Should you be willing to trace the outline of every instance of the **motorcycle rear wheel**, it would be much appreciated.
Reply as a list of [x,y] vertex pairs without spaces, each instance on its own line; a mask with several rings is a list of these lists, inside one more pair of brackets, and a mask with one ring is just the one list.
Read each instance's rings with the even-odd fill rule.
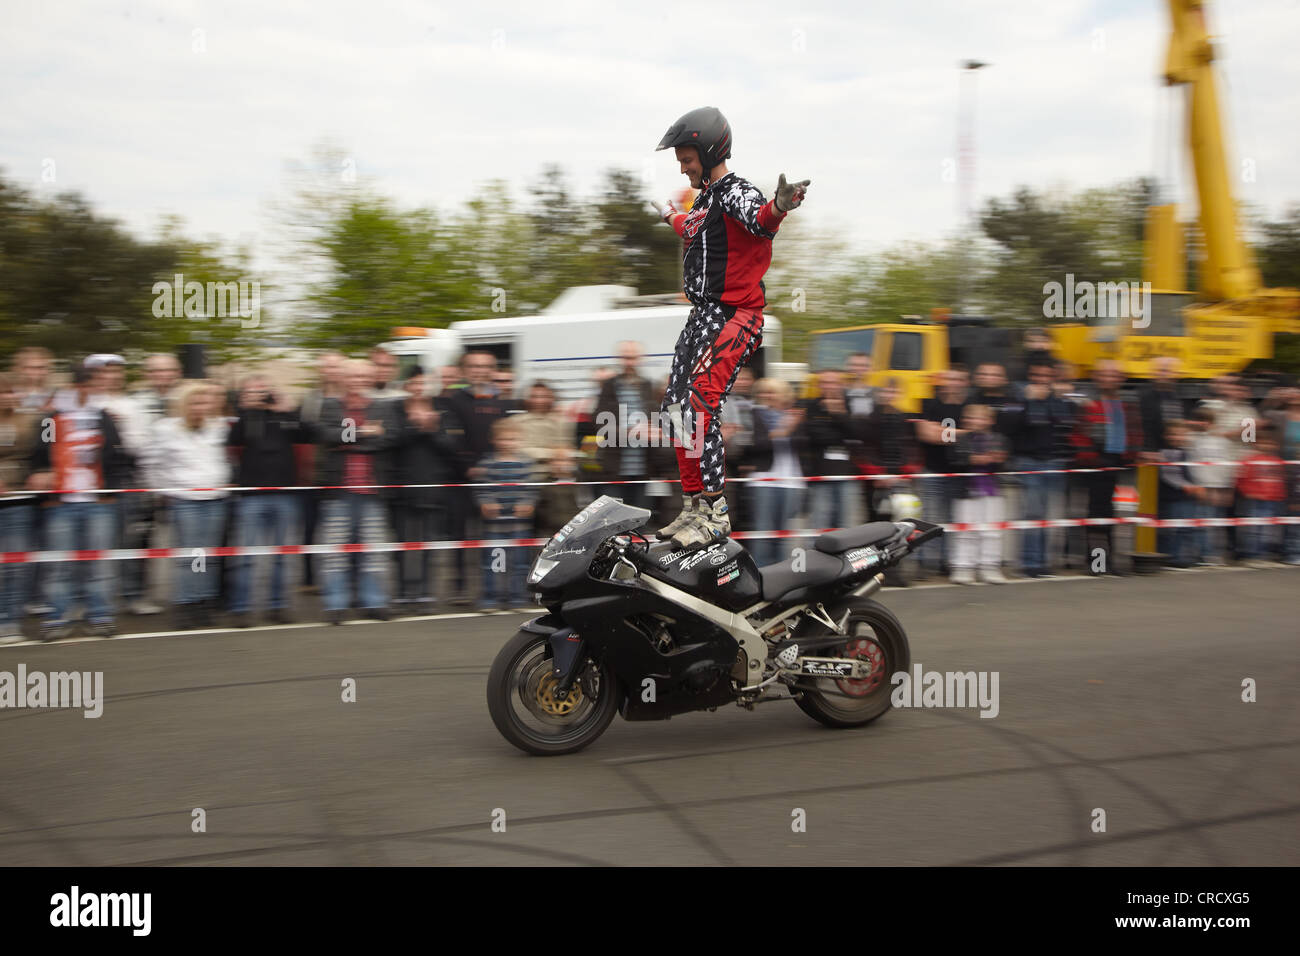
[[618,709],[617,683],[607,668],[594,662],[589,664],[566,698],[557,699],[553,692],[556,681],[552,673],[547,635],[520,630],[508,641],[495,658],[489,674],[487,689],[487,704],[494,724],[505,739],[520,750],[533,755],[552,756],[573,753],[589,745],[607,729]]
[[[892,674],[910,669],[911,664],[909,643],[901,623],[886,607],[867,599],[853,604],[845,628],[849,636],[845,643],[814,652],[816,656],[853,657],[869,660],[874,664],[870,677],[855,680],[805,679],[800,681],[801,695],[795,703],[808,715],[829,727],[842,728],[862,726],[879,718],[891,708]],[[826,629],[814,621],[804,620],[792,635],[797,640],[827,637]],[[833,616],[837,620],[842,609]]]

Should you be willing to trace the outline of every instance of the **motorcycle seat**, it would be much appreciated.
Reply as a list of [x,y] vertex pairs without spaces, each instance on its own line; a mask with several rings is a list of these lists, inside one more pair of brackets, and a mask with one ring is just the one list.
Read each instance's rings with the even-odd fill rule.
[[884,542],[895,536],[900,531],[894,523],[880,521],[824,533],[814,540],[814,547],[817,551],[829,554],[839,554],[850,549],[866,547]]
[[791,560],[758,569],[762,583],[762,596],[765,601],[774,601],[794,591],[808,587],[815,587],[832,581],[839,577],[844,569],[844,561],[838,557],[832,557],[817,551],[807,551],[804,555],[804,566],[799,570],[793,570]]

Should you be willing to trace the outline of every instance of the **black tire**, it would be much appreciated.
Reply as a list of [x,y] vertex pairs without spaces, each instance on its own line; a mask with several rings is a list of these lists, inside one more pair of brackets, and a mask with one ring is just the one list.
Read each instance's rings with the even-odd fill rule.
[[[805,678],[800,682],[803,693],[796,702],[805,713],[827,726],[841,728],[862,726],[875,720],[891,709],[892,674],[910,669],[910,647],[901,623],[888,609],[874,601],[866,600],[853,603],[846,628],[851,637],[845,644],[810,652],[814,656],[874,656],[878,647],[882,661],[872,679],[856,681],[815,680]],[[794,639],[828,636],[825,627],[806,619],[793,634]],[[855,698],[820,692],[810,686],[862,694]],[[836,621],[843,612],[842,606],[830,615]]]
[[[618,710],[618,689],[616,680],[605,666],[592,663],[573,690],[579,699],[572,717],[558,717],[540,713],[541,702],[537,695],[540,681],[549,680],[548,636],[520,630],[498,653],[490,670],[487,688],[488,709],[494,724],[503,737],[518,749],[533,755],[552,756],[573,753],[589,745],[605,731]],[[530,726],[515,708],[521,704],[540,726]],[[587,692],[594,688],[597,692],[594,701]]]

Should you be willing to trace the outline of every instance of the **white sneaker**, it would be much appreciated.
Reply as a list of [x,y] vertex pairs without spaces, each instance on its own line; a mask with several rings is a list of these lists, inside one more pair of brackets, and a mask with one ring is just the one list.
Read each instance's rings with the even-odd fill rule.
[[24,634],[13,632],[0,636],[0,645],[8,645],[18,643],[25,640]]
[[1007,583],[1007,580],[998,567],[982,569],[980,573],[982,578],[986,583],[998,585]]
[[976,584],[976,577],[974,569],[970,568],[954,568],[949,579],[951,583],[959,585],[972,585]]
[[142,600],[132,603],[128,609],[131,614],[139,616],[144,616],[160,614],[164,609],[147,601]]

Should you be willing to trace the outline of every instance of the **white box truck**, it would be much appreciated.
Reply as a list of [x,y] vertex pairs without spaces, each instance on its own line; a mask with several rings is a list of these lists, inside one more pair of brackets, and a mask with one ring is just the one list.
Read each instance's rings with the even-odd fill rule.
[[[489,351],[514,372],[516,396],[524,396],[531,381],[544,380],[556,390],[558,403],[564,405],[594,396],[596,372],[603,367],[618,370],[618,344],[626,339],[641,342],[645,355],[641,374],[655,382],[668,377],[676,342],[691,308],[680,295],[638,296],[634,288],[619,286],[586,286],[569,289],[539,314],[529,316],[453,322],[448,329],[401,329],[384,347],[400,357],[403,371],[418,360],[427,370],[438,372],[468,350]],[[749,364],[758,376],[781,363],[781,323],[773,317],[765,315],[762,345]]]

